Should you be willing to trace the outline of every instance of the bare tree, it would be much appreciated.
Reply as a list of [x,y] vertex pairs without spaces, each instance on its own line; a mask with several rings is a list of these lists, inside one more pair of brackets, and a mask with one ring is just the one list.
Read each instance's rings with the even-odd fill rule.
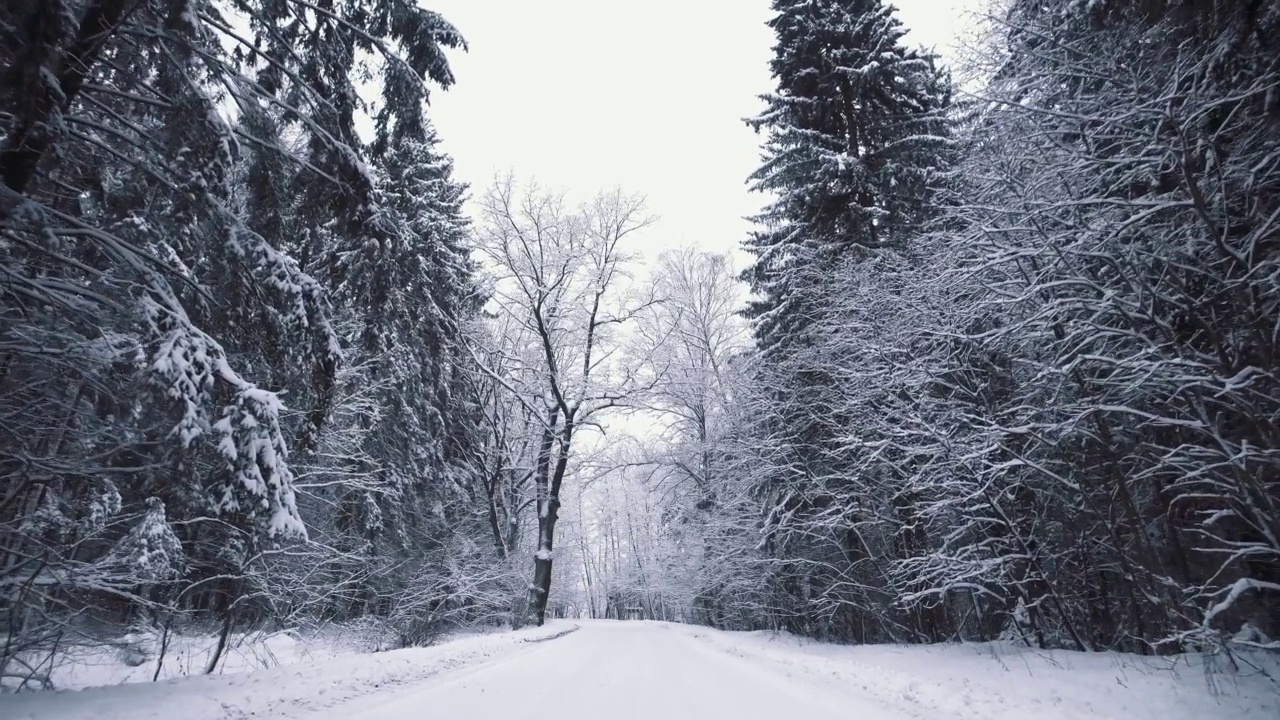
[[474,354],[483,371],[510,392],[540,425],[533,465],[538,527],[533,578],[529,591],[529,607],[537,624],[544,622],[551,587],[555,530],[561,505],[561,490],[569,467],[576,434],[595,424],[600,413],[625,402],[638,378],[617,363],[618,330],[648,304],[628,296],[626,239],[655,222],[645,212],[643,199],[614,190],[571,210],[562,197],[532,184],[524,189],[510,176],[495,182],[481,200],[480,248],[495,276],[491,306],[509,331],[485,357]]
[[665,425],[664,439],[669,449],[664,460],[677,470],[680,477],[693,483],[701,496],[697,501],[708,504],[714,501],[713,477],[718,435],[723,432],[724,407],[732,399],[736,360],[748,347],[747,325],[737,313],[742,299],[726,256],[686,248],[661,254],[652,271],[655,297],[661,299],[644,317],[632,346],[636,364],[652,375],[652,389],[644,395],[644,408],[657,414],[660,422]]

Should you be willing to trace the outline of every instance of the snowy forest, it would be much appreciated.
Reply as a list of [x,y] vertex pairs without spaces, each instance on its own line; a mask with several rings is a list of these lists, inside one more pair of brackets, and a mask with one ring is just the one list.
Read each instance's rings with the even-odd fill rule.
[[995,4],[957,64],[912,45],[892,5],[881,0],[773,0],[773,89],[749,123],[761,142],[758,170],[747,180],[765,203],[739,257],[695,248],[648,254],[635,237],[663,227],[642,196],[620,189],[555,189],[515,172],[473,188],[459,180],[431,119],[429,97],[455,84],[448,57],[468,50],[461,31],[414,0],[6,0],[0,11],[0,688],[42,688],[63,652],[148,638],[148,662],[178,633],[217,638],[208,673],[243,632],[332,625],[371,627],[392,647],[424,645],[454,627],[539,625],[551,617],[646,618],[860,644],[1011,640],[1040,648],[1153,654],[1280,647],[1280,4],[1269,0],[1004,0]]

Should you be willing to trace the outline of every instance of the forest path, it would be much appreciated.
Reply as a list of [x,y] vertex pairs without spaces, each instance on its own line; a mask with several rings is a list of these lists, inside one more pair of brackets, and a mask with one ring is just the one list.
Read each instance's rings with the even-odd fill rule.
[[896,712],[871,699],[832,694],[831,690],[789,680],[762,666],[719,650],[703,640],[656,623],[599,621],[584,623],[580,631],[480,667],[459,671],[386,698],[363,702],[356,712],[347,706],[326,717],[332,720],[451,720],[499,718],[520,718],[524,720],[711,720],[717,718],[780,720],[802,717],[806,720],[888,720],[913,716],[910,710]]

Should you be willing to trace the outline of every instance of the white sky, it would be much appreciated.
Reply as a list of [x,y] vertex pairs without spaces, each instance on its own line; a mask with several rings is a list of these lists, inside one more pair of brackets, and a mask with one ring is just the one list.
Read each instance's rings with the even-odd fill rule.
[[[580,197],[615,186],[643,194],[661,221],[642,238],[648,252],[689,243],[715,251],[735,250],[751,227],[743,218],[759,210],[763,198],[747,191],[746,178],[757,166],[760,140],[741,120],[759,111],[758,95],[772,89],[767,65],[774,37],[764,24],[771,16],[767,0],[421,0],[462,30],[471,52],[450,55],[458,84],[449,91],[433,91],[431,115],[441,134],[443,148],[455,158],[457,175],[478,195],[496,174],[509,170]],[[910,42],[935,47],[946,56],[963,24],[963,8],[972,6],[973,0],[896,0]]]

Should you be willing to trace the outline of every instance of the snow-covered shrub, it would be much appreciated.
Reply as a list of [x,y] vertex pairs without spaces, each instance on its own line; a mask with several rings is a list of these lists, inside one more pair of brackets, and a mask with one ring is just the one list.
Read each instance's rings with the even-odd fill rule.
[[120,638],[116,644],[119,658],[121,662],[130,667],[137,667],[155,660],[159,652],[160,642],[158,631],[150,625],[139,623],[133,626],[128,633]]

